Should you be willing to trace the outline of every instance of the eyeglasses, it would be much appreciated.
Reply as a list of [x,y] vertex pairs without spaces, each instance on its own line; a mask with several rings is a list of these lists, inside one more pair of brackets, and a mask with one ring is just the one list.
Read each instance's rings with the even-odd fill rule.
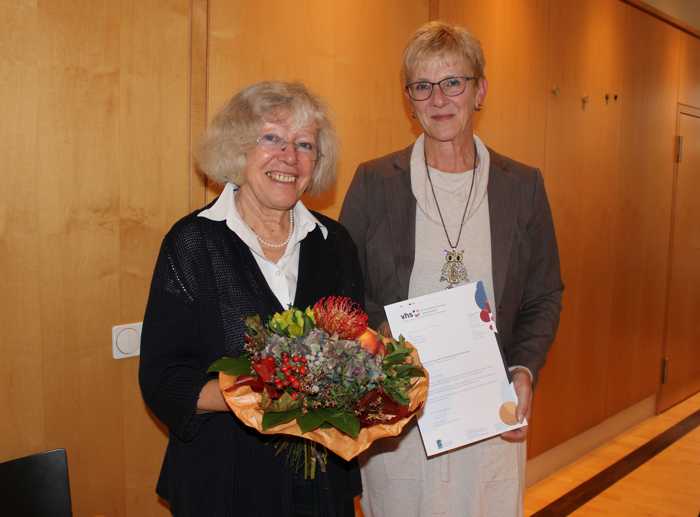
[[316,144],[312,142],[302,140],[302,141],[291,142],[273,133],[267,133],[258,137],[255,143],[271,151],[276,151],[283,152],[291,144],[296,152],[301,156],[305,156],[312,159],[316,159],[318,156],[318,150]]
[[437,82],[423,81],[418,81],[408,84],[405,88],[409,96],[416,101],[428,100],[431,96],[435,85],[439,86],[443,94],[450,97],[458,96],[464,92],[469,81],[479,79],[475,76],[454,76],[447,77]]

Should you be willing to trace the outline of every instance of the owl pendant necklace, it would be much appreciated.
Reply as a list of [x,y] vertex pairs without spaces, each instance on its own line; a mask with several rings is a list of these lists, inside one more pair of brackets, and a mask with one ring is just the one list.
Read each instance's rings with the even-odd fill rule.
[[447,282],[448,289],[469,281],[469,276],[464,263],[464,250],[456,250],[459,243],[470,201],[477,172],[476,168],[477,164],[477,151],[475,141],[474,144],[474,159],[471,180],[467,200],[462,217],[459,231],[456,242],[453,244],[448,233],[446,226],[435,192],[427,161],[426,151],[424,146],[424,161],[431,190],[445,235],[450,249],[444,249],[445,262],[442,267],[441,273],[440,282]]

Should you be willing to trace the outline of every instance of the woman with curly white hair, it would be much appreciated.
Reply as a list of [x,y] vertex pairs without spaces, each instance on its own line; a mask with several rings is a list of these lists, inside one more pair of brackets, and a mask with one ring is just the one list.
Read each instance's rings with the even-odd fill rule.
[[246,427],[228,410],[214,374],[207,374],[207,367],[220,356],[237,356],[243,351],[244,316],[258,314],[264,319],[291,306],[305,307],[328,295],[348,296],[362,304],[363,288],[355,245],[341,224],[307,209],[299,199],[305,192],[319,193],[334,180],[337,150],[335,133],[323,103],[299,83],[265,82],[252,85],[234,96],[211,123],[198,151],[198,164],[209,177],[226,185],[216,201],[178,221],[165,237],[157,260],[144,321],[141,348],[140,379],[144,400],[169,430],[169,441],[157,489],[176,516],[314,516],[347,517],[354,515],[353,497],[361,492],[357,462],[347,462],[329,452],[326,468],[311,481],[285,464],[286,454],[278,454],[269,438]]

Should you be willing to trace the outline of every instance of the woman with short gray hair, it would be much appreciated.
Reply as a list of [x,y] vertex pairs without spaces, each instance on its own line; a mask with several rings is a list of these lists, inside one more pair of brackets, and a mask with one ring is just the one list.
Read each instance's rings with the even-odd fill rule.
[[[529,416],[533,385],[558,326],[562,288],[554,230],[541,172],[490,150],[474,132],[474,114],[482,108],[488,90],[483,52],[477,39],[462,28],[434,21],[419,28],[405,49],[402,74],[406,99],[423,132],[410,147],[360,165],[354,177],[342,207],[341,222],[347,227],[358,248],[365,281],[366,303],[370,325],[389,333],[383,306],[469,282],[482,281],[495,316],[499,344],[518,397],[517,420]],[[367,454],[362,470],[364,491],[362,501],[365,517],[489,516],[509,517],[522,515],[526,427],[427,459],[416,426],[407,427],[399,438],[379,441]]]

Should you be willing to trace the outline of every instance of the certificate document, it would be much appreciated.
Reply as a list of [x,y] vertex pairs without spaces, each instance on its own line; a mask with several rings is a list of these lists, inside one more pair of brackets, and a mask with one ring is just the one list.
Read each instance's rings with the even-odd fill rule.
[[392,334],[396,337],[402,335],[416,347],[424,367],[428,370],[430,377],[428,396],[424,410],[418,422],[426,454],[431,456],[527,425],[525,421],[518,423],[514,415],[518,397],[509,381],[496,339],[495,328],[482,282],[476,282],[388,305],[385,308]]

